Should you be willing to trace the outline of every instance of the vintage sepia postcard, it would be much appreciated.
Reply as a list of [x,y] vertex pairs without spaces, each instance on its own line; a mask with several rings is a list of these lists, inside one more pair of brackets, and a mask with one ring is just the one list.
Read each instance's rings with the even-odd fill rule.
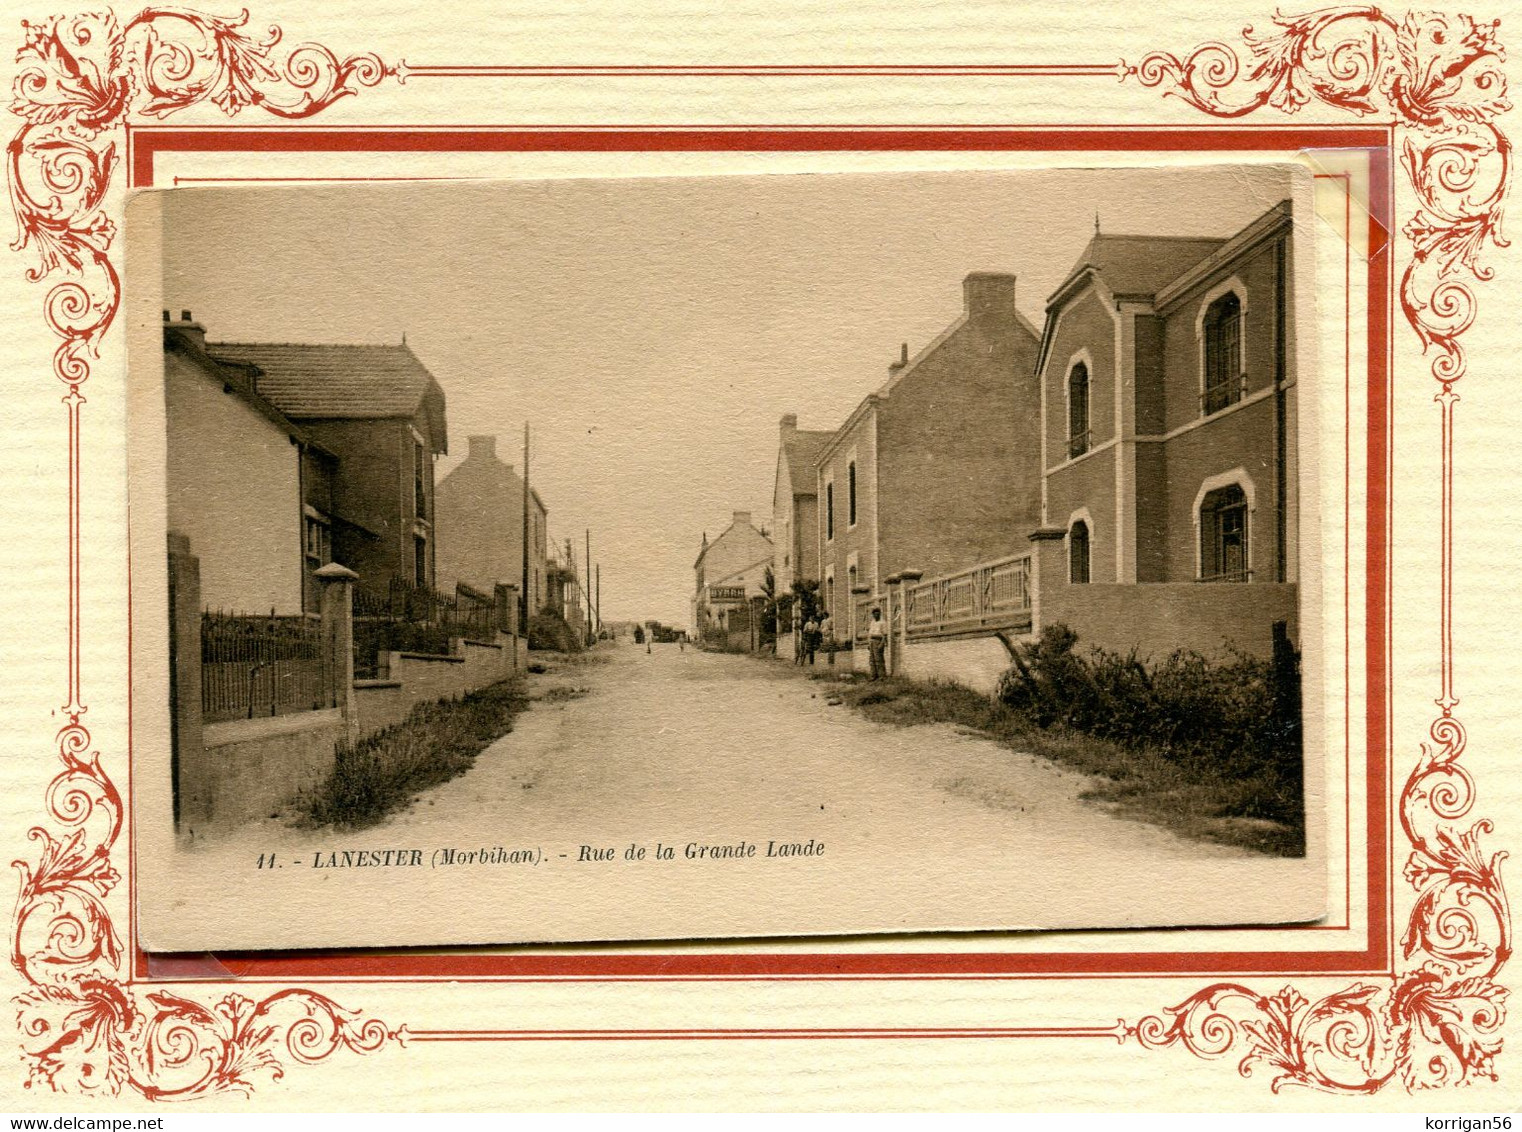
[[[1304,165],[1193,164],[1145,168],[320,187],[193,187],[141,193],[128,204],[127,316],[159,333],[133,339],[128,373],[133,505],[143,579],[167,569],[168,626],[143,613],[133,661],[168,710],[138,709],[138,735],[167,730],[166,759],[138,764],[139,928],[150,953],[323,946],[654,939],[1308,922],[1327,912],[1324,817],[1320,696],[1302,714],[1304,670],[1321,687],[1321,570],[1318,413],[1299,410],[1320,371],[1314,296],[1339,286],[1337,256],[1318,282],[1312,174]],[[425,920],[360,914],[377,903],[455,909]],[[341,228],[346,256],[301,256]],[[486,254],[439,259],[474,237]],[[458,317],[466,293],[481,307],[468,329]]]
[[7,189],[15,236],[0,286],[6,353],[4,724],[0,835],[14,864],[0,1107],[28,1112],[626,1109],[1444,1110],[1517,1106],[1508,879],[1522,786],[1509,768],[1522,675],[1508,647],[1522,602],[1503,565],[1522,555],[1511,496],[1519,407],[1507,384],[1522,261],[1500,223],[1512,188],[1512,11],[1345,8],[1092,4],[1077,12],[940,2],[701,11],[675,3],[427,9],[270,1],[244,13],[57,5],[10,21]]

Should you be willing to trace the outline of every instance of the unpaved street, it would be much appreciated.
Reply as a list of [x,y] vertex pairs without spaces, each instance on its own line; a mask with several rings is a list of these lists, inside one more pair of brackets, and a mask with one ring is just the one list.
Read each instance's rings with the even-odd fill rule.
[[[625,643],[598,650],[597,659],[529,677],[534,704],[467,774],[432,790],[376,829],[347,834],[302,832],[268,821],[186,854],[227,877],[247,881],[253,855],[276,851],[299,865],[253,879],[265,887],[289,885],[314,940],[356,931],[320,893],[373,891],[376,899],[408,902],[460,942],[642,938],[884,931],[1270,921],[1287,915],[1286,891],[1301,886],[1298,915],[1319,911],[1320,890],[1305,891],[1306,863],[1257,857],[1232,849],[1185,841],[1154,827],[1115,818],[1080,798],[1082,777],[946,725],[899,728],[873,723],[841,706],[827,706],[823,686],[774,661]],[[313,868],[313,859],[348,848],[422,850],[423,868]],[[482,861],[483,848],[538,857],[538,864]],[[707,847],[747,847],[751,855],[713,859]],[[768,846],[810,846],[813,853],[767,856]],[[1222,901],[1223,883],[1240,898]]]

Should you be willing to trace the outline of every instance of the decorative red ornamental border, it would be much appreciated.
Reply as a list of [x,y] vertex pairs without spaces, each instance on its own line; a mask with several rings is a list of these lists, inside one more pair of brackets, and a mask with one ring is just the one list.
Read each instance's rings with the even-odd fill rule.
[[[56,736],[62,769],[47,786],[45,823],[29,831],[38,856],[21,862],[10,959],[29,987],[14,1000],[29,1082],[68,1092],[115,1094],[127,1089],[156,1100],[252,1089],[256,1073],[281,1076],[280,1049],[300,1062],[317,1062],[343,1048],[365,1053],[392,1041],[709,1038],[952,1037],[1134,1037],[1146,1047],[1180,1044],[1198,1056],[1240,1055],[1242,1072],[1264,1065],[1274,1081],[1340,1092],[1375,1092],[1398,1078],[1408,1089],[1493,1077],[1507,990],[1495,980],[1511,953],[1510,915],[1496,854],[1481,847],[1492,823],[1471,818],[1476,786],[1462,763],[1464,730],[1454,713],[1452,618],[1452,449],[1456,384],[1466,372],[1461,338],[1477,314],[1472,284],[1492,277],[1479,257],[1488,245],[1505,246],[1498,227],[1510,177],[1510,145],[1495,120],[1509,108],[1495,26],[1462,15],[1412,14],[1400,22],[1377,9],[1345,7],[1274,19],[1272,32],[1243,32],[1243,46],[1209,43],[1182,58],[1160,52],[1128,65],[553,68],[409,67],[304,43],[278,58],[279,28],[251,35],[245,23],[176,8],[148,8],[124,24],[107,12],[26,24],[11,110],[24,121],[7,148],[7,180],[19,230],[14,247],[37,255],[29,280],[60,277],[43,300],[45,320],[60,340],[53,363],[68,414],[69,628],[66,723]],[[257,1001],[230,993],[213,1005],[135,983],[105,900],[121,879],[111,860],[124,820],[122,797],[91,747],[80,682],[80,409],[92,362],[120,307],[120,283],[109,254],[116,233],[102,206],[118,161],[117,140],[130,118],[153,120],[208,101],[230,115],[251,107],[288,119],[305,118],[386,78],[551,75],[581,78],[624,74],[1117,76],[1180,98],[1212,117],[1240,118],[1267,106],[1292,114],[1312,104],[1397,124],[1402,164],[1421,206],[1402,229],[1412,253],[1399,282],[1400,309],[1430,356],[1441,418],[1441,683],[1436,720],[1399,797],[1399,820],[1411,852],[1403,874],[1418,895],[1400,945],[1400,968],[1310,1002],[1289,986],[1271,996],[1237,982],[1212,984],[1158,1015],[1106,1028],[500,1032],[408,1032],[350,1012],[317,991],[288,987]]]

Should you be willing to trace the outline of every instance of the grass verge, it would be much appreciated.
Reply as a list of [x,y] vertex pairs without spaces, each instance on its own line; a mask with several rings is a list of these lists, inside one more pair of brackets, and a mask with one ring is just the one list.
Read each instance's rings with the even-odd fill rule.
[[299,823],[308,828],[330,826],[347,829],[369,827],[410,802],[418,793],[468,771],[480,751],[511,730],[515,717],[528,705],[521,678],[514,678],[470,693],[458,700],[417,705],[403,722],[369,736],[351,747],[339,747],[331,775],[301,801]]
[[810,678],[825,683],[843,703],[875,721],[902,726],[949,722],[993,738],[1008,747],[1033,754],[1100,780],[1081,796],[1105,805],[1121,816],[1163,827],[1184,837],[1239,847],[1274,856],[1297,857],[1305,853],[1303,807],[1298,796],[1287,800],[1283,781],[1269,770],[1243,776],[1205,761],[1175,762],[1156,750],[1127,748],[1112,741],[1059,727],[1039,728],[1004,704],[958,684],[937,682],[922,683],[894,677],[874,682],[847,674],[815,673]]

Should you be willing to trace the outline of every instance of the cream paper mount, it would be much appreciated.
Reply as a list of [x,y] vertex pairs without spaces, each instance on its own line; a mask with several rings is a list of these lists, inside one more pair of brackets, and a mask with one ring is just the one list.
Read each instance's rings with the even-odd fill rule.
[[[903,1027],[890,1035],[906,1042],[925,1037],[1099,1037],[1237,1059],[1244,1073],[1260,1069],[1275,1088],[1296,1084],[1335,1093],[1368,1093],[1494,1079],[1507,990],[1498,980],[1510,957],[1510,915],[1491,829],[1467,766],[1456,684],[1454,494],[1457,390],[1466,373],[1465,338],[1479,312],[1476,285],[1488,281],[1509,179],[1510,146],[1497,121],[1510,109],[1496,24],[1455,16],[1348,8],[1261,19],[1239,39],[1209,43],[1183,55],[1152,53],[1135,63],[892,66],[883,75],[990,73],[1036,81],[1053,76],[1119,76],[1118,99],[1139,88],[1186,101],[1205,121],[1315,111],[1327,121],[1369,120],[1399,152],[1401,191],[1415,196],[1395,251],[1397,334],[1415,334],[1429,360],[1442,477],[1438,501],[1436,712],[1420,750],[1391,756],[1399,839],[1380,869],[1397,868],[1407,896],[1388,941],[1393,962],[1349,977],[1335,988],[1218,981],[1115,1024]],[[8,182],[30,280],[43,284],[40,311],[58,342],[52,362],[68,431],[52,472],[67,494],[68,553],[55,588],[67,608],[67,667],[55,677],[65,706],[52,740],[61,765],[37,775],[31,850],[22,860],[12,939],[20,1058],[35,1089],[160,1100],[261,1089],[291,1061],[318,1063],[339,1052],[373,1052],[408,1039],[504,1041],[501,1030],[411,1032],[397,1020],[379,1021],[366,1003],[367,984],[320,991],[301,986],[239,990],[156,983],[135,959],[129,932],[124,751],[97,751],[87,712],[88,625],[81,617],[84,469],[86,392],[117,327],[121,290],[109,196],[124,159],[136,168],[127,127],[196,107],[306,119],[368,87],[430,73],[430,68],[310,44],[284,49],[279,31],[187,10],[149,9],[127,20],[106,12],[24,25],[12,111],[20,120],[8,151]],[[646,67],[652,73],[770,76],[859,74],[852,66]],[[517,1038],[711,1039],[710,1031],[549,1030]],[[623,67],[479,67],[470,73],[590,79]],[[865,1037],[861,1027],[803,1025],[770,1031],[735,1028],[730,1037]],[[465,71],[434,67],[442,79]]]

